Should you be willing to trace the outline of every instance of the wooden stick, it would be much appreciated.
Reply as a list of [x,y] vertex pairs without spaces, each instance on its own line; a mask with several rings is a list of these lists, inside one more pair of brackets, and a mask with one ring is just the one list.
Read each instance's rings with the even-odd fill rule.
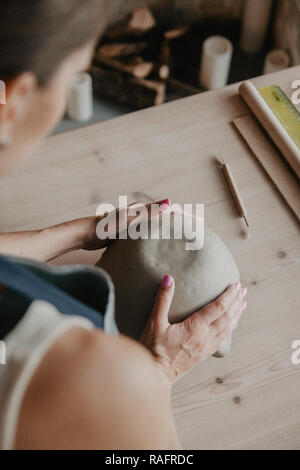
[[184,35],[190,30],[190,27],[188,26],[181,26],[183,27],[176,28],[165,32],[164,34],[164,38],[169,41],[169,40],[173,40],[183,36]]
[[228,164],[227,165],[223,160],[222,165],[221,163],[224,174],[226,180],[234,201],[239,215],[244,219],[248,228],[250,228],[248,223],[247,216],[247,212],[239,191],[230,168]]
[[101,57],[106,58],[115,58],[127,56],[135,54],[138,54],[144,50],[148,45],[144,43],[140,43],[117,43],[105,44],[100,47],[97,52]]
[[131,63],[126,64],[119,61],[115,59],[108,58],[104,58],[104,57],[97,53],[96,54],[95,59],[99,62],[104,65],[120,71],[133,75],[134,77],[143,79],[149,76],[155,65],[151,62],[144,62],[141,58],[137,58]]

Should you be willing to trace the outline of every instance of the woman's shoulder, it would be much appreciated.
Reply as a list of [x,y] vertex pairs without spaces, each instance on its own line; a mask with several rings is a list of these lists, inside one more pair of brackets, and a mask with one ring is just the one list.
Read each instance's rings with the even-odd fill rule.
[[[16,444],[17,448],[110,448],[113,435],[105,431],[114,428],[119,430],[123,437],[128,433],[128,420],[137,421],[134,430],[140,428],[138,406],[142,406],[146,415],[151,408],[155,395],[160,393],[159,377],[150,354],[143,346],[127,338],[110,336],[97,329],[89,331],[75,326],[60,337],[46,355],[36,372],[26,392],[20,415]],[[168,401],[166,395],[166,407]]]

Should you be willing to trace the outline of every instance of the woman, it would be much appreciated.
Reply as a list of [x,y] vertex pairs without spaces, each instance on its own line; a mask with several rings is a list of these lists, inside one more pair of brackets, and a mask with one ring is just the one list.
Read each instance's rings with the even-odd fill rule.
[[[107,276],[95,268],[49,268],[34,261],[44,262],[75,249],[97,249],[105,246],[96,236],[97,217],[89,217],[39,231],[0,235],[0,293],[0,338],[7,344],[7,365],[0,367],[0,448],[33,449],[175,449],[180,447],[171,412],[170,397],[172,384],[196,364],[212,355],[236,326],[246,305],[243,298],[246,294],[240,283],[231,287],[217,300],[182,323],[171,326],[168,322],[168,313],[175,287],[173,278],[168,274],[163,279],[147,326],[139,343],[124,337],[112,337],[96,326],[101,313],[111,314],[112,287]],[[3,0],[1,4],[0,29],[0,78],[6,83],[6,104],[0,104],[0,176],[4,175],[32,153],[41,140],[57,123],[64,111],[68,83],[72,75],[88,67],[95,44],[106,25],[106,2],[101,0],[85,0],[83,9],[81,0]],[[91,292],[78,292],[86,286]],[[161,201],[161,212],[168,201]],[[89,304],[87,298],[98,299]]]

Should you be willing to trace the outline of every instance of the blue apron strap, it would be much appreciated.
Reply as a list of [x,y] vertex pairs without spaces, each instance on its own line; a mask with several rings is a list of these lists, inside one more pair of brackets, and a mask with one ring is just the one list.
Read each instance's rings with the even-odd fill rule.
[[75,315],[84,317],[90,320],[96,327],[103,328],[104,324],[103,315],[52,284],[42,279],[23,266],[19,266],[0,255],[0,284],[18,293],[30,300],[40,300],[48,302],[54,306],[61,313],[67,315]]

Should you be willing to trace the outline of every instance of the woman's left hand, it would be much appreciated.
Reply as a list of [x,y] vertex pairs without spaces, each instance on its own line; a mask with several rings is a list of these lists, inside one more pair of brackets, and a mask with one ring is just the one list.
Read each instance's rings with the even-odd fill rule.
[[[52,260],[62,255],[78,249],[91,250],[97,250],[105,247],[110,243],[112,238],[100,239],[97,233],[98,224],[108,215],[100,216],[88,217],[70,221],[54,226],[39,230],[13,233],[6,233],[0,234],[0,253],[9,255],[22,257],[44,262]],[[128,207],[123,208],[108,214],[111,216],[116,216],[117,226],[117,237],[120,232],[128,229],[128,227],[139,215],[131,214],[133,206],[143,206],[147,209],[146,214],[148,218],[161,213],[169,207],[170,202],[169,199],[145,205],[136,203]]]
[[156,297],[153,311],[141,336],[140,341],[152,352],[154,360],[171,385],[198,363],[205,360],[216,352],[237,326],[243,312],[248,305],[244,300],[248,290],[242,287],[240,282],[231,286],[213,302],[209,304],[180,323],[170,324],[168,316],[173,298],[175,286],[174,280],[171,276],[166,275]]
[[106,247],[113,239],[108,237],[104,239],[100,238],[97,232],[97,227],[100,221],[109,216],[112,216],[116,218],[116,226],[117,238],[119,233],[128,229],[129,225],[140,215],[138,214],[132,215],[129,211],[136,207],[137,211],[139,206],[144,206],[147,211],[147,215],[148,219],[165,211],[170,205],[170,199],[160,201],[146,204],[140,203],[134,203],[127,207],[119,209],[114,213],[111,213],[100,216],[89,217],[84,219],[80,219],[83,227],[83,239],[81,249],[88,250],[97,250]]

